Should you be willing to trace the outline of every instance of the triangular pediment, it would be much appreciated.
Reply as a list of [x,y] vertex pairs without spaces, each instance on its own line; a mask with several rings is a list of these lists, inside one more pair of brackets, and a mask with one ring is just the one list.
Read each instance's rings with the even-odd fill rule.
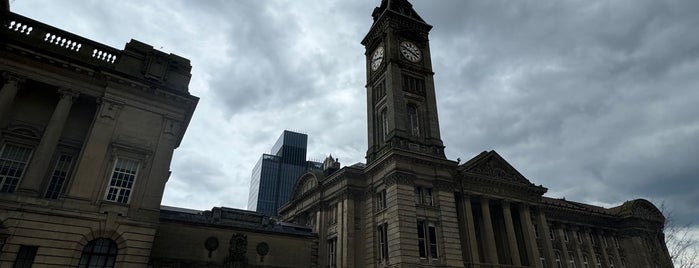
[[469,173],[482,176],[491,179],[502,180],[510,182],[526,184],[527,185],[534,185],[514,168],[495,151],[485,151],[460,166],[460,170],[465,173]]

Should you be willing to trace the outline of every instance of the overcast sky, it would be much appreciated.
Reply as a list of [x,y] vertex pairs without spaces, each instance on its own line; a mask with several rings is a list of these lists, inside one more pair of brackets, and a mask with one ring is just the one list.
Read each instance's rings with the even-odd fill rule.
[[[699,33],[699,1],[651,0],[519,1],[411,0],[417,11],[433,27],[430,38],[442,137],[449,158],[467,160],[484,150],[494,149],[531,181],[549,188],[548,196],[613,207],[634,198],[646,198],[658,204],[665,203],[680,221],[699,223]],[[331,153],[345,165],[363,162],[366,149],[366,113],[364,48],[359,43],[371,26],[371,13],[379,0],[199,1],[98,1],[11,0],[12,11],[120,49],[132,38],[149,44],[160,50],[189,58],[193,64],[190,92],[201,99],[180,148],[176,150],[163,204],[204,210],[217,206],[246,208],[251,170],[261,154],[268,151],[285,128],[309,134],[309,157],[318,161]]]

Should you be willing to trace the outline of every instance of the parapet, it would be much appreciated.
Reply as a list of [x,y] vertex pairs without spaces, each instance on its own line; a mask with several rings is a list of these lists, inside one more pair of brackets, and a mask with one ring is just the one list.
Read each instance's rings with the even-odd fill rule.
[[157,50],[147,44],[134,40],[128,42],[123,51],[111,47],[31,19],[8,11],[2,19],[1,43],[9,50],[46,58],[51,62],[59,62],[65,66],[78,66],[93,72],[107,72],[144,83],[148,85],[181,94],[188,94],[188,87],[191,76],[191,65],[188,59],[172,54],[168,54]]

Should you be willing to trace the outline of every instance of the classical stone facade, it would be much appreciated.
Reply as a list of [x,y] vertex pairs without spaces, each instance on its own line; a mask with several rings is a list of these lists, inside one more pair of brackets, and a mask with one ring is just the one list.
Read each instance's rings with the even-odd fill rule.
[[2,1],[0,8],[2,28],[0,32],[0,159],[0,267],[314,267],[317,261],[317,238],[308,227],[277,222],[257,213],[225,208],[200,211],[160,206],[174,149],[179,146],[198,101],[188,90],[191,68],[189,60],[173,54],[166,54],[136,40],[131,40],[122,51],[10,12],[8,1]]
[[644,200],[633,200],[613,208],[605,208],[559,199],[544,197],[547,189],[533,184],[494,151],[484,152],[463,163],[446,159],[440,137],[428,35],[431,28],[417,13],[407,0],[383,0],[372,14],[374,22],[362,43],[366,47],[368,140],[367,163],[321,172],[310,172],[299,178],[292,201],[280,209],[283,219],[311,227],[319,236],[319,264],[326,267],[603,267],[608,268],[631,267],[672,267],[662,232],[664,217],[654,205]]

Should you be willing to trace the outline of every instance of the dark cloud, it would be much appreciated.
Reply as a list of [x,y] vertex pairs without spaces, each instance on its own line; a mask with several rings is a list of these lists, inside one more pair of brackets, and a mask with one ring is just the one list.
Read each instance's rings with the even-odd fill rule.
[[[549,196],[613,206],[634,198],[647,198],[670,207],[681,222],[699,222],[699,211],[692,205],[699,203],[699,164],[699,105],[699,34],[699,2],[678,0],[562,1],[545,0],[517,1],[411,0],[419,14],[434,27],[430,36],[442,136],[449,158],[466,160],[484,150],[495,149],[532,181],[549,187]],[[362,160],[366,151],[366,114],[364,49],[359,43],[372,24],[370,14],[379,1],[208,1],[204,3],[185,1],[122,1],[118,3],[87,2],[15,1],[12,10],[119,48],[131,37],[193,60],[192,92],[202,98],[186,137],[173,162],[173,176],[168,185],[164,203],[199,208],[221,205],[245,208],[250,171],[262,152],[267,152],[284,128],[309,133],[309,157],[321,158],[330,152],[347,166]]]

